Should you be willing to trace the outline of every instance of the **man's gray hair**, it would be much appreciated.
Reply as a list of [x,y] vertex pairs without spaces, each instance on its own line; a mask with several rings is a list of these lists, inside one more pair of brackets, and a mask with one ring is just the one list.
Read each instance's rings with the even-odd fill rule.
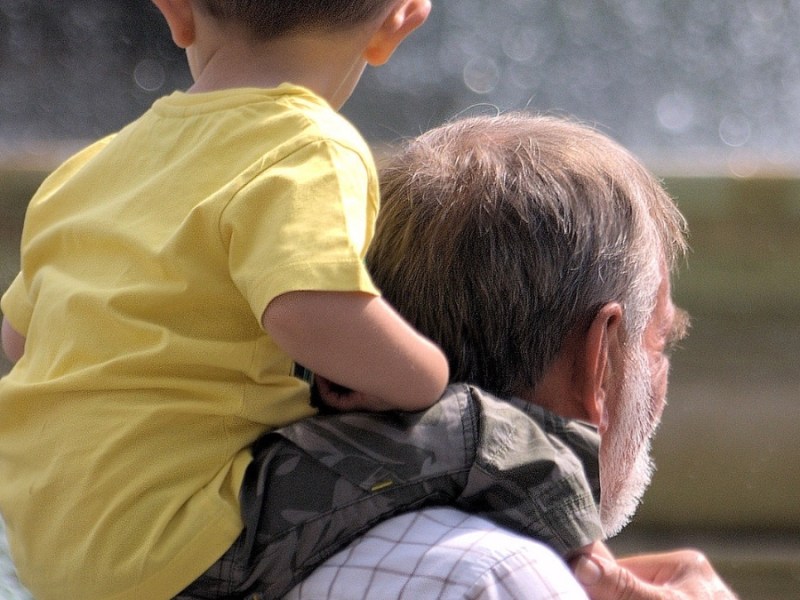
[[604,303],[620,302],[624,309],[624,332],[632,342],[641,336],[653,311],[663,264],[670,272],[686,248],[684,219],[661,185],[629,152],[607,137],[590,128],[567,120],[519,112],[454,121],[412,140],[390,158],[382,170],[383,203],[375,237],[367,258],[370,271],[387,300],[413,325],[441,346],[450,360],[451,380],[470,382],[503,397],[533,389],[571,331],[588,326]]

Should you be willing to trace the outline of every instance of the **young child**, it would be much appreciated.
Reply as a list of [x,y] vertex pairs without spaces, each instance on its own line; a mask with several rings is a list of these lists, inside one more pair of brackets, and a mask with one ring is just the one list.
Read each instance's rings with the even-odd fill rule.
[[0,384],[0,509],[6,521],[13,558],[23,581],[38,599],[170,599],[227,552],[242,530],[239,492],[254,441],[266,432],[313,414],[307,384],[292,375],[297,364],[358,392],[339,408],[418,410],[438,400],[448,379],[447,362],[438,348],[407,325],[379,295],[362,263],[378,208],[377,178],[367,144],[336,111],[347,100],[366,65],[382,65],[407,35],[427,19],[430,0],[319,0],[313,1],[155,0],[179,46],[184,47],[195,83],[189,91],[160,99],[139,120],[72,157],[47,179],[29,205],[23,234],[21,271],[3,297],[2,348],[16,365]]

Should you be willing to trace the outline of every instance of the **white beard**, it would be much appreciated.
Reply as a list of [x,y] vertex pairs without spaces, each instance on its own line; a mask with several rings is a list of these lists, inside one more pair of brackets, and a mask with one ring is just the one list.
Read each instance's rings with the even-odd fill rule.
[[604,532],[608,538],[617,534],[632,518],[651,480],[655,468],[651,456],[651,440],[658,424],[658,417],[655,413],[651,375],[646,352],[641,349],[628,356],[626,361],[629,371],[622,385],[617,403],[609,413],[609,426],[602,438],[600,454],[601,503],[600,514]]

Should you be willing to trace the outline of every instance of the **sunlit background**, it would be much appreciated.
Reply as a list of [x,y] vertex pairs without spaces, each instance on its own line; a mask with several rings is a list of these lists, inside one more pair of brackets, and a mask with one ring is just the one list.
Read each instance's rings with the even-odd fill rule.
[[[382,68],[368,71],[345,111],[380,153],[400,137],[410,136],[460,114],[523,108],[572,116],[595,125],[636,152],[662,178],[689,219],[693,251],[675,284],[675,297],[695,315],[692,334],[674,358],[670,402],[654,449],[659,469],[638,517],[614,545],[621,552],[692,545],[703,548],[743,597],[761,600],[800,598],[800,0],[435,0],[430,21]],[[182,54],[173,46],[160,17],[147,0],[0,0],[0,286],[4,290],[18,268],[16,246],[25,202],[40,179],[67,152],[116,129],[145,110],[158,97],[191,84]],[[6,568],[7,598],[22,597]]]
[[[643,156],[682,162],[756,159],[769,165],[795,165],[800,147],[800,2],[793,0],[663,0],[659,1],[613,0],[590,2],[574,0],[436,0],[430,20],[385,68],[369,71],[346,111],[371,140],[389,140],[415,133],[473,106],[484,104],[504,109],[526,107],[569,114],[599,125]],[[155,97],[189,84],[189,76],[180,52],[173,46],[159,16],[146,0],[63,0],[56,3],[27,0],[1,0],[0,17],[0,138],[8,145],[24,140],[93,138],[115,129],[145,110]]]

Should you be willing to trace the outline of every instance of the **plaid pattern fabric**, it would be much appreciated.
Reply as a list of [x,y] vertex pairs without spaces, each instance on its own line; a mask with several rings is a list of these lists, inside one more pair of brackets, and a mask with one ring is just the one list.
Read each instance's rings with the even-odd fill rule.
[[486,520],[449,508],[430,508],[396,517],[381,524],[324,563],[287,595],[285,600],[382,600],[387,599],[410,600],[582,600],[587,597],[561,559],[543,544],[504,530]]
[[596,503],[598,437],[592,429],[557,417],[530,403],[501,401],[471,386],[455,385],[432,408],[420,413],[348,414],[320,416],[304,420],[264,436],[254,449],[254,459],[241,491],[245,531],[228,553],[176,598],[183,600],[222,598],[279,598],[321,563],[376,524],[395,515],[432,505],[453,505],[546,543],[562,555],[602,537]]

